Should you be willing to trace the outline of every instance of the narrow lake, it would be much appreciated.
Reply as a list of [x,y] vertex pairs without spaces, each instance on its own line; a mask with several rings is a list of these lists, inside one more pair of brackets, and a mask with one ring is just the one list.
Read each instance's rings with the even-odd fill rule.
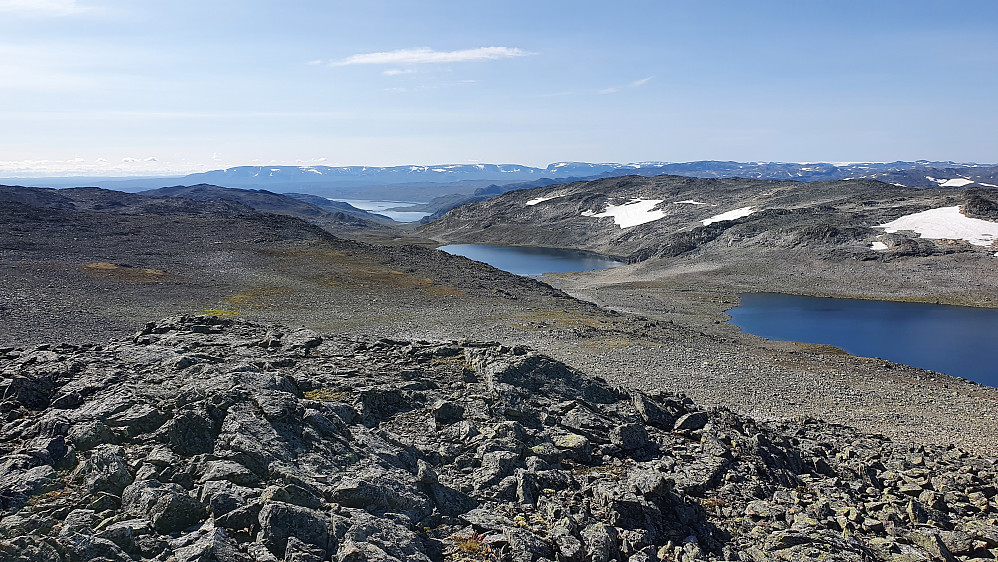
[[398,208],[421,204],[417,202],[388,201],[376,200],[341,199],[331,199],[337,201],[345,202],[357,208],[386,216],[398,222],[414,222],[432,214],[427,212],[393,211],[389,211],[385,209]]
[[535,276],[547,273],[584,271],[616,267],[625,264],[606,256],[586,251],[555,248],[466,244],[440,246],[438,249],[451,254],[463,256],[470,259],[486,263],[498,269],[524,276]]
[[990,386],[998,386],[998,310],[929,304],[807,297],[766,293],[739,294],[742,303],[727,312],[732,318],[731,322],[746,332],[770,339],[835,345],[855,356],[877,357],[972,380]]

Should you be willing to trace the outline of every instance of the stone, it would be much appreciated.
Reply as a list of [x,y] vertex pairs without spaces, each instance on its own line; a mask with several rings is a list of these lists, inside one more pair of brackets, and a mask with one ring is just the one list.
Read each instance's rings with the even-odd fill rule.
[[89,457],[78,466],[72,474],[72,479],[82,484],[86,490],[92,494],[103,492],[119,495],[132,481],[132,477],[125,462],[116,454],[117,449],[107,445],[99,445],[92,452]]
[[214,424],[205,412],[193,409],[184,409],[176,414],[173,419],[166,425],[168,442],[175,453],[179,455],[186,456],[202,453],[212,452],[217,434],[214,430]]
[[661,407],[644,394],[639,392],[632,393],[632,402],[635,409],[645,423],[662,429],[671,430],[675,423],[675,418],[667,411]]
[[675,485],[675,481],[667,475],[654,470],[638,470],[628,473],[628,482],[631,490],[635,493],[643,496],[652,497],[667,497],[673,490]]
[[115,438],[110,428],[103,421],[97,420],[78,423],[74,425],[70,430],[67,436],[78,452],[82,452],[90,450],[99,445],[113,443]]
[[179,485],[171,483],[163,484],[155,480],[143,480],[134,483],[124,490],[122,497],[122,505],[124,509],[148,517],[156,531],[163,534],[184,530],[204,520],[207,516],[205,506],[189,495]]
[[209,523],[201,531],[201,536],[194,543],[175,549],[174,556],[176,562],[250,562],[255,559],[241,553],[237,544],[227,534],[224,529],[216,528]]
[[676,421],[673,430],[676,431],[694,431],[702,429],[705,427],[709,420],[709,415],[705,412],[691,412],[679,417]]
[[107,423],[110,427],[123,429],[128,436],[134,436],[144,433],[149,433],[160,427],[166,420],[166,416],[155,408],[147,404],[141,403],[133,404],[128,410],[117,414],[108,419]]
[[586,437],[576,434],[565,434],[554,437],[551,441],[553,445],[564,453],[566,457],[582,462],[588,462],[590,458],[590,442]]
[[113,542],[125,551],[130,552],[136,550],[136,546],[135,539],[142,535],[148,534],[151,530],[149,522],[143,519],[131,519],[112,523],[100,529],[96,536]]
[[294,484],[286,484],[278,486],[270,486],[264,490],[261,496],[261,501],[266,502],[281,502],[299,506],[315,510],[323,509],[323,502],[315,493],[301,486]]
[[328,545],[330,518],[319,511],[280,502],[272,502],[264,505],[259,514],[260,530],[257,540],[264,543],[275,556],[284,557],[287,547],[289,537],[294,537],[304,543],[319,548],[325,553]]
[[602,523],[596,523],[585,528],[582,532],[582,537],[585,543],[586,552],[585,555],[585,560],[592,562],[609,562],[617,558],[619,554],[617,539],[617,534],[615,529]]
[[260,478],[254,473],[239,463],[229,460],[215,460],[204,463],[200,469],[201,475],[198,480],[201,483],[216,480],[225,480],[241,486],[257,486],[260,482]]
[[626,451],[632,451],[644,448],[650,444],[648,433],[642,425],[636,424],[623,424],[614,427],[611,431],[611,442],[615,445]]
[[262,503],[258,502],[254,502],[236,508],[219,515],[215,515],[213,519],[215,523],[218,527],[241,532],[250,530],[257,526],[259,514],[262,508]]
[[568,562],[582,562],[585,552],[582,542],[573,536],[569,535],[561,535],[556,538],[556,544],[558,548],[558,552],[562,559]]
[[931,555],[934,560],[942,560],[945,562],[956,562],[956,558],[952,554],[940,538],[938,534],[932,534],[920,531],[915,531],[906,535],[906,539],[911,543],[923,549]]
[[461,421],[465,411],[465,407],[450,401],[439,400],[435,403],[431,410],[437,423],[444,424],[449,424]]

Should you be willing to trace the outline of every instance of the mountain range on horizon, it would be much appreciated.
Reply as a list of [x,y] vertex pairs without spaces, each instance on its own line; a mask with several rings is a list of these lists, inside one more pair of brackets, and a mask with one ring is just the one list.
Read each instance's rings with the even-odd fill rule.
[[375,199],[385,198],[410,201],[424,201],[444,195],[471,194],[483,188],[546,180],[573,181],[630,175],[651,176],[664,174],[704,178],[726,178],[739,177],[764,180],[825,181],[856,179],[872,179],[908,187],[963,187],[968,185],[989,188],[998,187],[998,165],[924,160],[883,163],[841,162],[745,162],[709,160],[678,163],[652,161],[628,163],[555,162],[543,168],[514,164],[461,164],[382,166],[240,166],[179,176],[120,178],[69,177],[65,178],[11,178],[0,182],[49,187],[95,186],[124,191],[138,191],[177,185],[209,184],[227,187],[265,189],[280,193],[295,192],[338,198]]

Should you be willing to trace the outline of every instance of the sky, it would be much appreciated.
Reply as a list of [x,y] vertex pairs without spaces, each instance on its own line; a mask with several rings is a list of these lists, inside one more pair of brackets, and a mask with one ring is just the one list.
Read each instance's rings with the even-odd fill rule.
[[998,161],[998,6],[994,0],[936,1],[767,1],[534,1],[242,0],[0,0],[0,176],[180,174],[243,165],[371,165],[513,163],[540,166],[559,161],[619,162],[715,160],[805,162],[929,160],[994,163]]

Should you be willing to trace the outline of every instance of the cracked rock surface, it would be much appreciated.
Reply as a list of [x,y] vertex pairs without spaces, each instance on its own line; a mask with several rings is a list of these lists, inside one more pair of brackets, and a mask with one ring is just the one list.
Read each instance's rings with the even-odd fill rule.
[[152,322],[133,337],[100,345],[45,345],[29,349],[0,349],[0,561],[155,560],[197,561],[586,560],[990,560],[998,557],[997,459],[971,455],[959,449],[906,444],[807,419],[766,424],[722,409],[703,409],[681,395],[624,391],[527,348],[477,342],[368,340],[216,317],[190,316]]

